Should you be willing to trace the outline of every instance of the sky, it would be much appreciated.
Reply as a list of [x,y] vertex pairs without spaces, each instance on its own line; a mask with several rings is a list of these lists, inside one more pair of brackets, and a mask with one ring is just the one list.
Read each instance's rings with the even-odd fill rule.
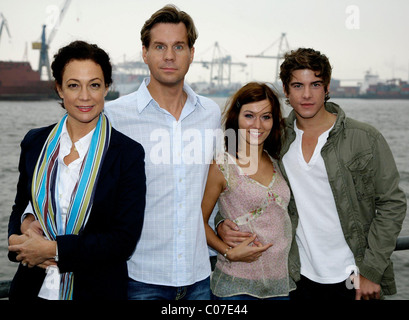
[[[49,53],[50,61],[57,49],[77,39],[96,43],[108,52],[114,64],[129,60],[141,61],[140,29],[152,13],[171,2],[194,18],[199,34],[195,47],[195,60],[211,61],[214,56],[214,46],[217,41],[222,56],[230,55],[235,63],[246,63],[246,68],[239,65],[232,66],[232,81],[242,82],[253,81],[274,81],[276,74],[276,59],[250,58],[246,55],[277,55],[281,36],[284,32],[290,48],[311,47],[327,55],[333,67],[333,78],[339,79],[345,84],[362,79],[368,70],[383,79],[398,78],[409,81],[409,43],[408,39],[409,23],[409,1],[405,0],[286,0],[115,0],[72,0],[54,38],[50,44]],[[40,40],[43,24],[47,25],[48,34],[65,0],[0,0],[0,11],[7,20],[11,38],[4,29],[0,41],[0,60],[20,61],[27,57],[33,68],[38,70],[39,50],[31,50],[31,43]],[[210,70],[195,62],[191,67],[187,76],[189,82],[210,80]]]

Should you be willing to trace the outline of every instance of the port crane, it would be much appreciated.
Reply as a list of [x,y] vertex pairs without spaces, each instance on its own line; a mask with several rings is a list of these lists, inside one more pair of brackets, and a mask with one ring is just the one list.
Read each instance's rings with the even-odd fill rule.
[[3,14],[0,11],[0,40],[1,38],[2,33],[3,31],[3,27],[7,32],[9,37],[11,40],[11,35],[9,29],[7,21]]
[[[276,59],[276,71],[275,82],[278,82],[279,76],[279,63],[283,58],[285,53],[289,50],[289,46],[288,41],[286,35],[286,33],[282,33],[280,37],[272,43],[269,47],[264,50],[259,54],[255,55],[248,55],[245,57],[250,58],[257,58],[272,59]],[[268,55],[264,55],[265,52],[275,45],[279,40],[278,50],[277,55],[273,56]]]
[[46,40],[46,25],[43,25],[42,29],[41,42],[32,42],[32,49],[36,50],[40,50],[39,64],[38,71],[41,77],[43,67],[46,68],[48,80],[51,80],[51,71],[50,67],[48,51],[50,43],[51,43],[55,36],[68,8],[70,4],[71,0],[66,0],[63,5],[55,24],[48,37]]
[[142,74],[148,76],[149,74],[149,69],[147,65],[142,61],[127,61],[125,60],[124,62],[115,64],[114,67],[115,70],[121,69],[127,71],[127,72],[131,71],[131,73],[138,74]]
[[202,64],[202,66],[208,69],[210,66],[210,85],[215,85],[218,87],[223,87],[227,83],[228,87],[231,83],[231,74],[232,66],[240,66],[244,68],[248,64],[241,62],[233,62],[230,55],[223,55],[223,54],[219,45],[216,41],[213,47],[213,55],[211,61],[206,61],[202,60],[198,61],[194,61],[193,63]]

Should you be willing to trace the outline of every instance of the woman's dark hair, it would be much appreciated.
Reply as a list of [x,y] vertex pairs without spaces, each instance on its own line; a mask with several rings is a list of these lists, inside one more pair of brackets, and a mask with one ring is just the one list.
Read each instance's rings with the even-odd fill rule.
[[289,85],[291,81],[293,71],[307,69],[314,71],[316,77],[322,78],[326,94],[325,102],[330,99],[328,90],[331,78],[332,68],[327,57],[319,51],[317,51],[311,48],[299,48],[299,49],[291,51],[285,54],[284,58],[284,62],[280,65],[280,78],[283,84],[285,91],[288,93],[290,89]]
[[242,106],[250,103],[268,100],[272,108],[273,128],[264,143],[264,148],[272,158],[278,159],[281,149],[281,138],[284,131],[284,124],[282,116],[280,103],[276,93],[269,84],[256,82],[250,82],[237,91],[228,102],[223,117],[224,128],[226,131],[230,129],[234,130],[236,137],[236,141],[235,150],[229,150],[228,135],[225,138],[225,150],[237,158],[238,144],[239,115]]
[[[108,87],[112,84],[112,66],[110,62],[110,57],[104,50],[100,48],[95,44],[90,44],[86,42],[82,41],[74,41],[68,45],[59,49],[59,51],[54,56],[54,60],[51,65],[52,73],[55,80],[55,89],[58,95],[57,89],[57,85],[61,86],[63,74],[65,70],[66,65],[73,60],[92,60],[101,67],[104,77],[105,86]],[[63,108],[65,106],[62,104]]]

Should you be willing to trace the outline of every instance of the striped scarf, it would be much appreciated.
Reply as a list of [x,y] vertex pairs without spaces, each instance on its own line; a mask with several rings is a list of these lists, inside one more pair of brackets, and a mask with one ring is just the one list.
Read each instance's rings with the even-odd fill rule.
[[[63,228],[58,224],[61,220],[59,209],[58,197],[56,195],[56,190],[58,171],[58,157],[60,146],[60,138],[63,125],[67,115],[65,115],[53,129],[50,133],[43,147],[34,170],[32,185],[33,207],[37,218],[41,225],[45,235],[50,240],[56,240],[56,236],[62,234]],[[100,169],[109,144],[111,132],[111,126],[105,115],[101,113],[95,130],[93,134],[88,152],[85,156],[80,170],[79,177],[73,191],[68,209],[65,230],[65,234],[78,234],[85,227],[91,210],[92,204]],[[60,292],[60,300],[72,300],[74,276],[72,272],[68,272],[61,275]]]

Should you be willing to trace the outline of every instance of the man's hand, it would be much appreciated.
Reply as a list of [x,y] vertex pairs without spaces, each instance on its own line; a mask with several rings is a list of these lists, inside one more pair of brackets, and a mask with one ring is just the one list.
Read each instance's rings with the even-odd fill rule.
[[380,293],[381,289],[380,285],[373,282],[369,280],[361,275],[359,275],[359,284],[357,289],[356,290],[356,295],[355,300],[365,300],[376,299],[380,299]]
[[43,231],[39,221],[35,220],[35,218],[33,214],[27,214],[27,215],[24,219],[21,225],[20,230],[23,234],[27,232],[28,229],[32,229],[33,230],[37,233],[41,235],[43,235]]
[[220,223],[217,227],[217,232],[219,236],[225,243],[231,247],[235,247],[244,241],[250,239],[248,238],[254,236],[250,233],[246,232],[240,232],[238,226],[232,221],[228,219],[225,219],[224,221]]

